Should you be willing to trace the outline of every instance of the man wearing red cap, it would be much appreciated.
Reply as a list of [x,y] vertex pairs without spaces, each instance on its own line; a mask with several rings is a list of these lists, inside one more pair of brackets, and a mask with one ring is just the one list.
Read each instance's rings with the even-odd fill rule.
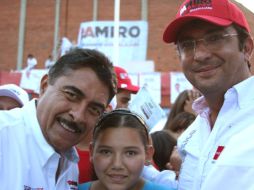
[[253,139],[254,127],[254,119],[253,115],[254,111],[254,77],[251,76],[250,69],[250,59],[253,48],[253,41],[250,35],[250,29],[245,17],[239,8],[228,0],[186,0],[181,6],[174,20],[167,26],[162,39],[167,43],[176,43],[179,54],[179,57],[184,74],[194,87],[198,89],[203,95],[193,103],[194,110],[199,114],[196,119],[192,124],[180,137],[178,141],[178,149],[182,159],[182,164],[179,177],[179,190],[203,190],[254,189],[254,184],[252,180],[254,173],[253,161],[254,157],[254,143]]
[[131,94],[135,94],[138,92],[139,88],[138,86],[133,85],[129,76],[126,70],[120,67],[116,66],[114,66],[114,69],[116,73],[117,77],[117,92],[116,97],[117,103],[116,108],[127,108],[130,100],[131,98]]

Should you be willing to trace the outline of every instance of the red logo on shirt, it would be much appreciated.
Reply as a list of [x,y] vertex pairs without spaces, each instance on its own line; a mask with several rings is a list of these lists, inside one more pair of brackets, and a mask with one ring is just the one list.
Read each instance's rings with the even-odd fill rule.
[[217,160],[219,157],[224,148],[224,146],[218,146],[214,156],[213,159],[213,160]]
[[77,190],[78,189],[77,187],[78,183],[75,181],[68,180],[67,182],[69,185],[71,190]]

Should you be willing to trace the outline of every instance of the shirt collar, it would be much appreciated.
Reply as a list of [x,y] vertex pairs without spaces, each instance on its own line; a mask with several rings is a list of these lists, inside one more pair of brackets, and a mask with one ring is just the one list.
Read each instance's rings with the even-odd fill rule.
[[254,76],[252,76],[243,81],[239,83],[234,86],[233,87],[237,95],[238,104],[240,108],[243,108],[247,106],[253,106],[254,96],[254,87],[253,89],[254,81]]
[[207,115],[205,114],[209,112],[209,108],[207,103],[204,97],[205,96],[202,96],[198,98],[193,102],[192,108],[196,113],[202,116],[203,114]]
[[[242,108],[250,103],[250,100],[254,101],[254,88],[249,88],[252,87],[254,84],[254,76],[253,76],[251,77],[250,77],[233,86],[232,88],[228,89],[224,96],[225,101],[236,101],[236,102],[240,108]],[[197,113],[201,115],[201,116],[205,114],[206,116],[210,111],[210,110],[204,96],[201,96],[195,100],[192,106],[193,110]]]

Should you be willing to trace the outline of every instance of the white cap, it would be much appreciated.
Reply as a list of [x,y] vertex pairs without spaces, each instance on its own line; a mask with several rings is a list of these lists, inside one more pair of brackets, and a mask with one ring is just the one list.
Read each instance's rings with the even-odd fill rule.
[[29,96],[27,92],[18,86],[14,84],[7,84],[5,85],[1,85],[0,88],[0,96],[3,96],[12,98],[21,104],[22,106],[29,101]]

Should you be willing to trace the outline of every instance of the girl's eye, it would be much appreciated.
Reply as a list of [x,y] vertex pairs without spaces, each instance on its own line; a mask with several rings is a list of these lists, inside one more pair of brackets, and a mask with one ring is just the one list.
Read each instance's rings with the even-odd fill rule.
[[136,151],[128,151],[127,150],[126,155],[130,157],[130,156],[134,156],[138,154],[137,153]]
[[100,154],[105,156],[109,156],[111,153],[111,151],[102,149],[102,150],[99,151]]

